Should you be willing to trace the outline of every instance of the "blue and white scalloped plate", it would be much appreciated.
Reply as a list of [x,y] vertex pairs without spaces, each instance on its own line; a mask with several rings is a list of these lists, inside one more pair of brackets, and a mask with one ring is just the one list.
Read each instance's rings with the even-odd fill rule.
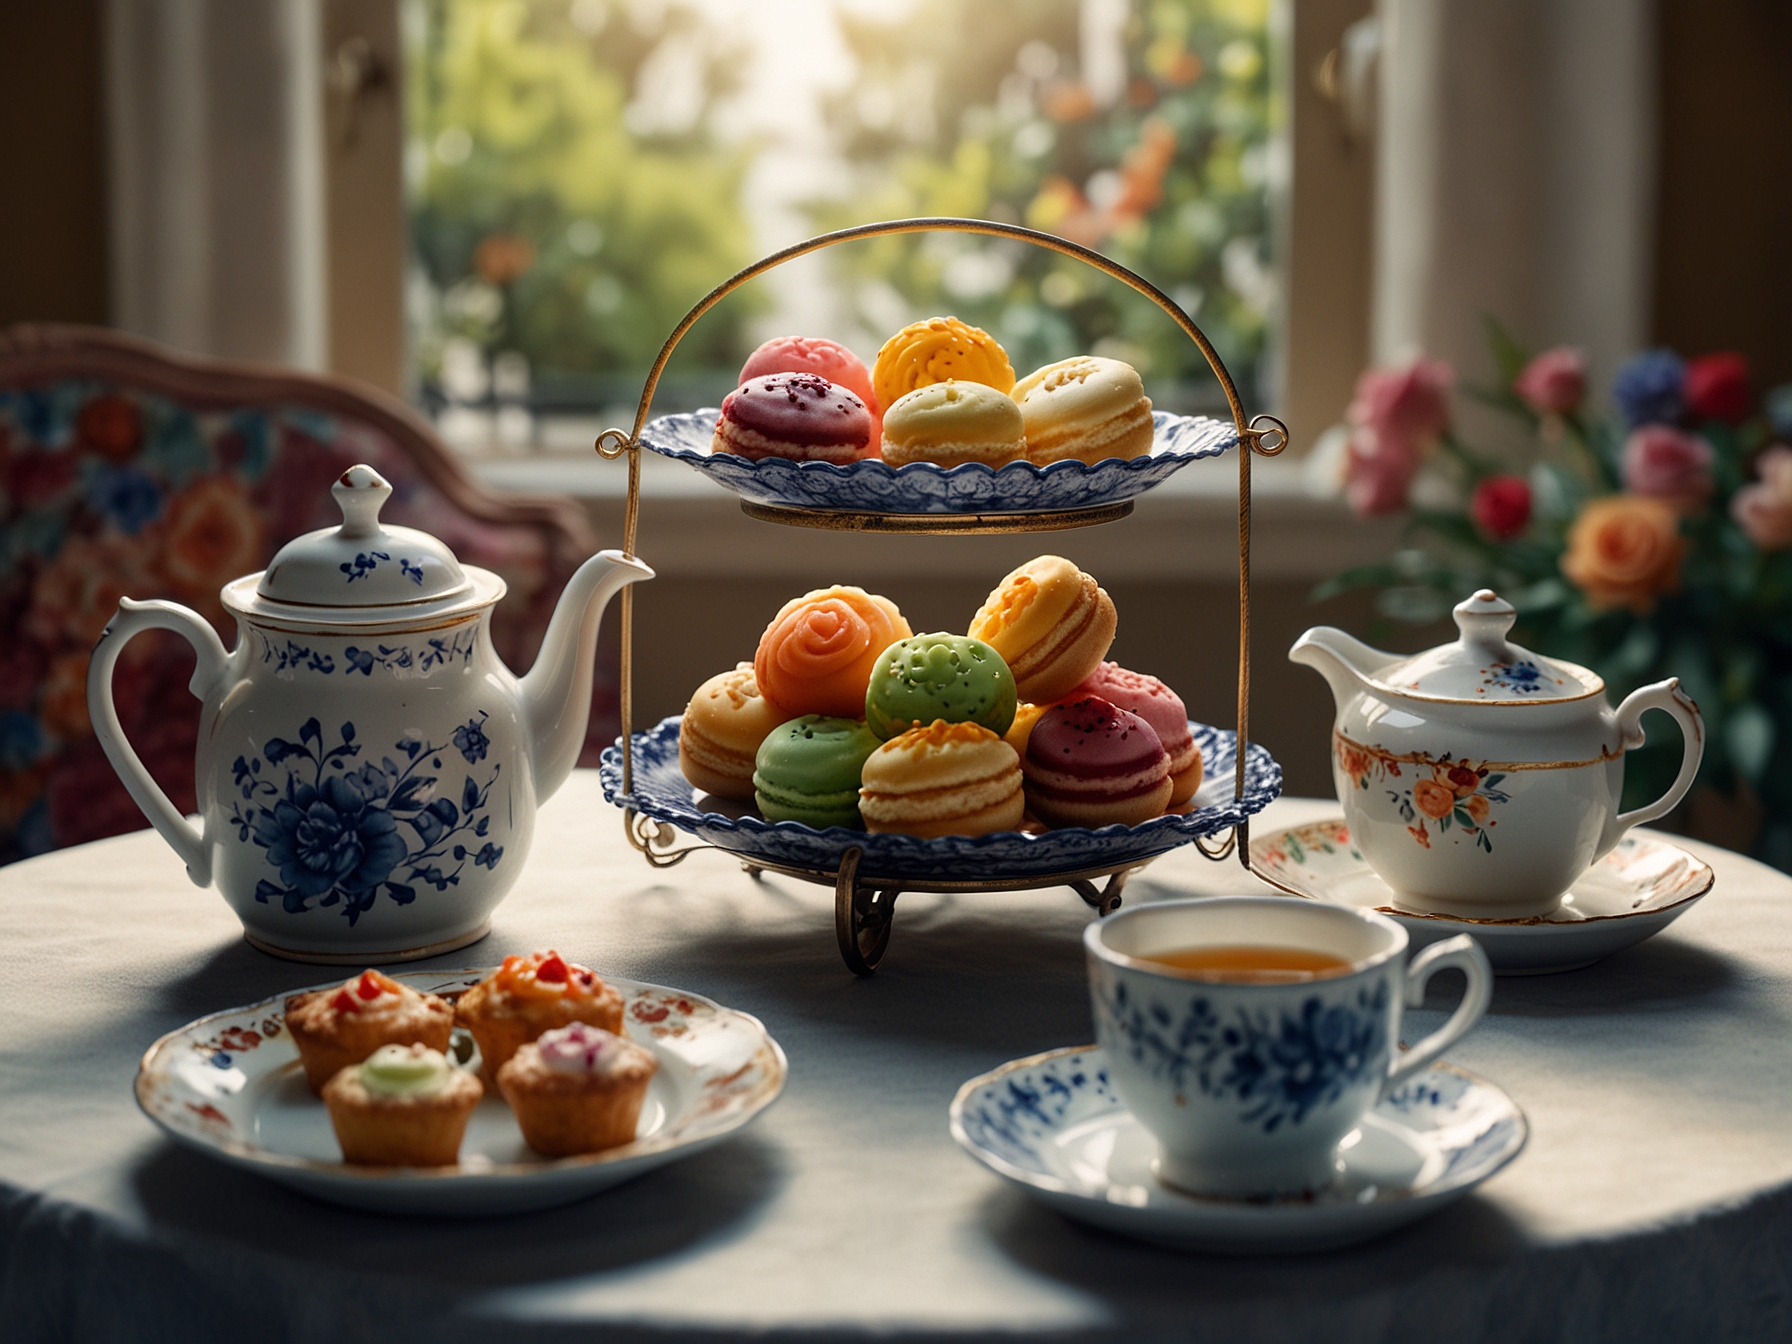
[[1235,799],[1236,734],[1192,721],[1190,726],[1205,762],[1205,778],[1188,811],[1161,816],[1139,825],[1057,829],[1035,834],[1013,831],[929,839],[831,827],[822,831],[794,821],[766,822],[750,805],[696,791],[680,771],[677,746],[680,719],[670,716],[651,729],[634,734],[634,794],[623,796],[620,747],[607,747],[601,758],[600,779],[606,800],[664,822],[745,859],[823,871],[836,871],[847,848],[860,847],[859,873],[866,879],[977,881],[1042,879],[1138,864],[1199,837],[1221,832],[1263,809],[1281,793],[1281,769],[1265,748],[1249,744],[1245,794]]
[[1529,1135],[1523,1112],[1502,1089],[1464,1070],[1440,1062],[1410,1080],[1372,1110],[1344,1143],[1336,1184],[1301,1197],[1246,1199],[1194,1196],[1162,1186],[1150,1171],[1158,1145],[1113,1093],[1098,1046],[1068,1048],[1010,1062],[962,1085],[949,1110],[951,1135],[969,1154],[997,1174],[1068,1216],[1141,1239],[1183,1249],[1242,1254],[1314,1251],[1367,1240],[1436,1211],[1497,1173],[1521,1151]]
[[1092,508],[1127,500],[1154,487],[1190,461],[1220,455],[1238,444],[1235,425],[1210,418],[1154,413],[1155,435],[1151,453],[1130,459],[1113,458],[1091,466],[1079,461],[1059,461],[1043,467],[1017,461],[994,468],[976,462],[946,469],[924,461],[896,467],[876,458],[846,464],[766,458],[758,461],[710,450],[718,412],[716,408],[654,418],[642,429],[641,444],[659,455],[683,461],[747,501],[777,507],[864,513],[934,515],[1051,512]]

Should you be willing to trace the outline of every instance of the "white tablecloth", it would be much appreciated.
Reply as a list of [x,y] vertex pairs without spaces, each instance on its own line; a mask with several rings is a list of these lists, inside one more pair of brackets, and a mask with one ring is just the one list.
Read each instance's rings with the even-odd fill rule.
[[[0,1339],[500,1340],[598,1336],[607,1341],[759,1336],[978,1339],[1028,1332],[1078,1339],[1618,1341],[1792,1337],[1792,880],[1731,853],[1692,846],[1718,870],[1716,890],[1660,937],[1585,971],[1498,982],[1490,1015],[1450,1056],[1505,1087],[1529,1113],[1532,1143],[1511,1167],[1451,1210],[1371,1245],[1317,1256],[1245,1260],[1177,1254],[1088,1230],[1039,1207],[967,1159],[947,1136],[946,1107],[961,1081],[1014,1057],[1092,1039],[1078,934],[1091,915],[1070,891],[900,899],[889,956],[875,979],[856,981],[837,959],[829,890],[774,877],[755,883],[726,855],[706,853],[657,873],[629,849],[592,773],[580,772],[543,811],[535,849],[489,940],[436,963],[479,966],[550,942],[604,972],[688,988],[758,1015],[789,1052],[790,1082],[782,1099],[738,1139],[595,1198],[549,1213],[484,1221],[438,1222],[346,1213],[175,1148],[137,1112],[130,1083],[146,1044],[194,1016],[330,977],[250,950],[217,893],[193,888],[172,853],[147,831],[0,869]],[[1127,901],[1253,888],[1239,867],[1181,850],[1134,877]],[[1256,835],[1337,811],[1335,804],[1283,800],[1257,821]],[[1408,1035],[1431,1029],[1454,998],[1445,976]]]

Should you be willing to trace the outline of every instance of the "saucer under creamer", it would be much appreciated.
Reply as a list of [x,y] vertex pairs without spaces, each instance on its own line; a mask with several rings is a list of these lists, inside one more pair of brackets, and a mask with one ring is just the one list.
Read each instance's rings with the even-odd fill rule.
[[1684,849],[1655,835],[1631,832],[1576,880],[1558,906],[1545,915],[1503,920],[1473,919],[1409,911],[1363,857],[1346,822],[1339,817],[1288,829],[1253,840],[1251,847],[1252,870],[1281,890],[1304,898],[1384,913],[1406,927],[1415,949],[1459,933],[1470,933],[1481,944],[1497,974],[1541,974],[1582,968],[1650,937],[1675,920],[1712,889],[1716,877],[1711,867]]
[[950,1108],[950,1133],[975,1160],[1069,1217],[1174,1248],[1240,1254],[1315,1251],[1367,1240],[1434,1212],[1497,1173],[1521,1151],[1528,1137],[1528,1123],[1519,1107],[1499,1087],[1454,1066],[1437,1063],[1401,1085],[1371,1110],[1341,1149],[1339,1176],[1325,1189],[1289,1198],[1233,1198],[1193,1196],[1164,1186],[1151,1174],[1157,1143],[1124,1107],[1110,1085],[1099,1047],[1071,1047],[1010,1062],[962,1085]]

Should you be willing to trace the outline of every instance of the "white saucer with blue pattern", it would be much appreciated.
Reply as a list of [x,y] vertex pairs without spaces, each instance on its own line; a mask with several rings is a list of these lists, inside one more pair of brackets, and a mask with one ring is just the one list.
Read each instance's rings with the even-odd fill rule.
[[1161,1185],[1152,1173],[1157,1143],[1128,1112],[1110,1086],[1099,1047],[1073,1047],[1014,1061],[963,1084],[950,1108],[951,1135],[978,1161],[1067,1216],[1131,1236],[1181,1249],[1237,1254],[1315,1251],[1367,1240],[1434,1212],[1495,1174],[1522,1151],[1529,1132],[1524,1114],[1503,1090],[1466,1071],[1441,1063],[1416,1076],[1375,1107],[1343,1146],[1336,1183],[1301,1197],[1248,1199],[1194,1196]]

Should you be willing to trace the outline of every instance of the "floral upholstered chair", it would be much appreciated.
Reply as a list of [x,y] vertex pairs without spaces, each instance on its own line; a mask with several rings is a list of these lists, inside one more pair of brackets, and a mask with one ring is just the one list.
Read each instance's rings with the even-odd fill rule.
[[[175,598],[207,616],[230,647],[236,632],[218,597],[224,582],[264,567],[278,547],[303,532],[341,522],[328,486],[347,466],[366,461],[395,487],[383,518],[434,533],[464,561],[496,571],[509,585],[491,626],[499,653],[519,673],[531,664],[565,579],[597,546],[583,512],[570,498],[494,496],[469,477],[417,415],[372,388],[284,370],[177,358],[152,345],[103,330],[20,325],[0,333],[0,863],[147,825],[109,765],[87,719],[85,680],[89,653],[122,596]],[[192,810],[199,704],[186,689],[194,658],[184,639],[151,631],[130,643],[115,679],[115,699],[126,734],[175,805]],[[617,733],[615,663],[600,660],[585,762]]]

